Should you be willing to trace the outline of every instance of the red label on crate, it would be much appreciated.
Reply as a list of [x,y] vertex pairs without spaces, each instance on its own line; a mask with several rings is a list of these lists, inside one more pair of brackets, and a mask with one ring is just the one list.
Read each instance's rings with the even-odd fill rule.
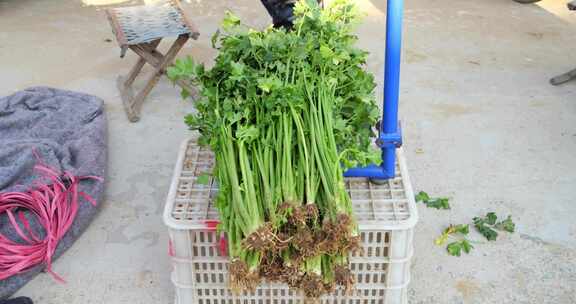
[[216,229],[219,222],[218,220],[205,220],[204,222],[207,229],[211,230],[215,230]]
[[226,237],[224,233],[221,233],[220,236],[219,245],[220,255],[223,256],[227,256],[227,241]]

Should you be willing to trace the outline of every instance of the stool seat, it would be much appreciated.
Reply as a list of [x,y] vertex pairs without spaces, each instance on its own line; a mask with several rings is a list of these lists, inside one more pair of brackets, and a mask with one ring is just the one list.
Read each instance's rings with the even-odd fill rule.
[[150,42],[160,38],[175,37],[184,34],[190,34],[192,38],[197,39],[198,32],[193,24],[186,17],[178,3],[174,1],[166,1],[159,4],[143,6],[135,6],[129,7],[113,8],[106,10],[109,19],[112,26],[113,31],[120,46],[126,46]]
[[[162,76],[166,74],[166,69],[189,38],[198,39],[199,33],[195,26],[185,15],[177,0],[165,0],[154,5],[117,8],[106,9],[106,13],[121,50],[120,58],[124,57],[128,48],[140,57],[126,77],[120,76],[116,82],[129,120],[133,122],[139,121],[141,108],[144,100]],[[146,63],[154,67],[154,72],[149,78],[144,88],[135,94],[132,87],[134,81]],[[177,36],[177,38],[165,54],[161,53],[156,49],[163,38]],[[183,80],[179,80],[175,83],[194,96],[196,90],[191,84]]]

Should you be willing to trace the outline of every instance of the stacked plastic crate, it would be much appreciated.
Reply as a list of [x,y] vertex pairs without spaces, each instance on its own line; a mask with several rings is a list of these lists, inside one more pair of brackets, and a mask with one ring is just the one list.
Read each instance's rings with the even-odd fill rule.
[[[254,292],[234,293],[228,288],[228,262],[225,235],[217,233],[218,214],[212,203],[217,193],[217,186],[212,179],[207,183],[198,183],[198,177],[210,172],[214,162],[212,153],[207,149],[198,146],[194,139],[189,139],[182,145],[164,212],[164,220],[169,229],[170,237],[169,252],[173,263],[172,280],[176,289],[176,304],[290,304],[303,303],[307,300],[300,292],[292,290],[285,284],[269,283],[261,284]],[[396,169],[397,176],[380,185],[372,184],[367,178],[348,178],[345,183],[352,199],[355,215],[359,225],[363,248],[362,252],[351,256],[351,267],[356,279],[355,289],[346,295],[341,289],[320,299],[320,303],[363,304],[407,304],[407,287],[410,280],[410,262],[413,252],[413,230],[418,218],[414,197],[401,149],[398,149]]]

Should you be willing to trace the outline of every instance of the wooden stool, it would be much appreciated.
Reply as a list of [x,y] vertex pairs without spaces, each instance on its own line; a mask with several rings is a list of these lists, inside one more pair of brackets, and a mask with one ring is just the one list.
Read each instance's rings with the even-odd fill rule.
[[[143,101],[165,72],[166,67],[170,65],[177,54],[189,38],[198,39],[199,33],[195,26],[185,15],[177,0],[169,0],[156,5],[146,6],[141,6],[107,9],[106,13],[121,50],[120,58],[123,58],[128,48],[134,52],[140,57],[127,76],[118,78],[117,83],[128,119],[132,122],[138,122]],[[131,86],[146,62],[154,67],[154,72],[149,78],[144,88],[134,96]],[[164,37],[173,37],[177,38],[165,55],[155,50]],[[176,83],[191,94],[195,92],[195,88],[183,80]]]

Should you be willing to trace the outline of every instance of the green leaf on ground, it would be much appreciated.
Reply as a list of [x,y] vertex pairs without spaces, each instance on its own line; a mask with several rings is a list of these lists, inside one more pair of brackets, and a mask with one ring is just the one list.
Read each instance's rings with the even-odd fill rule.
[[438,245],[442,245],[449,239],[450,235],[457,234],[467,235],[469,232],[469,225],[467,224],[462,224],[458,225],[451,225],[443,231],[443,233],[439,237],[435,239],[435,244]]
[[494,225],[496,223],[497,219],[497,215],[493,212],[490,212],[486,214],[485,221],[490,225]]
[[449,238],[449,234],[447,233],[442,233],[439,237],[435,239],[435,244],[439,246],[444,244],[448,239]]
[[508,216],[507,219],[496,224],[494,227],[499,230],[506,231],[512,233],[515,231],[515,223],[512,221],[511,216]]
[[493,212],[488,212],[485,217],[476,217],[473,219],[474,225],[478,232],[482,234],[487,240],[492,241],[496,240],[498,235],[497,231],[495,229],[503,231],[506,231],[511,233],[515,231],[515,225],[510,216],[508,216],[504,221],[497,222],[497,215]]
[[418,202],[423,202],[428,208],[443,209],[450,209],[449,199],[444,197],[438,198],[431,198],[426,192],[422,191],[419,191],[415,196],[415,201]]
[[474,248],[470,243],[468,240],[465,239],[460,242],[462,248],[465,253],[470,253],[471,249]]
[[448,244],[447,248],[446,248],[449,254],[453,256],[461,256],[461,254],[462,248],[460,243],[458,242],[453,242],[449,244]]
[[416,202],[426,202],[430,199],[429,195],[425,192],[424,191],[420,191],[415,197]]
[[430,200],[426,203],[427,207],[431,208],[440,209],[450,209],[449,200],[448,198],[436,198],[438,199]]
[[476,217],[472,220],[474,220],[474,225],[477,231],[481,234],[489,241],[495,241],[497,238],[498,234],[495,230],[488,226],[487,221],[487,220],[483,218]]
[[448,243],[447,249],[446,247],[448,253],[453,256],[461,256],[461,252],[463,251],[468,254],[469,254],[472,248],[474,248],[470,243],[468,240],[464,239],[464,240],[453,242],[449,244]]
[[460,233],[466,235],[469,233],[469,225],[467,224],[460,224],[462,225],[458,225],[454,226],[455,232]]

